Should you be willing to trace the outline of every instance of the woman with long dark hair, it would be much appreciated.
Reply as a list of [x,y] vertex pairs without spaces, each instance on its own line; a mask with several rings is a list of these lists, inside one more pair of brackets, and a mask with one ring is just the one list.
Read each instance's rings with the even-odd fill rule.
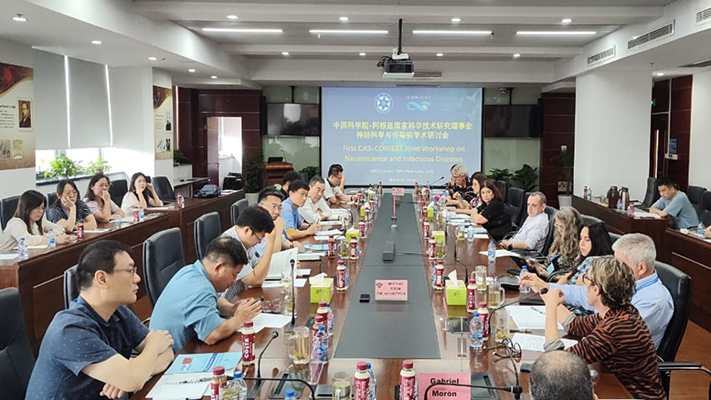
[[139,206],[146,210],[149,207],[158,207],[163,205],[163,203],[160,199],[155,190],[153,184],[148,182],[145,174],[138,172],[132,176],[128,192],[126,194],[123,199],[121,207],[125,214],[132,214],[133,208]]
[[601,256],[613,255],[612,242],[610,236],[603,223],[598,222],[583,226],[580,232],[580,255],[583,261],[578,265],[573,267],[569,273],[558,280],[559,285],[567,283],[581,285],[584,283],[578,278],[588,272],[594,259]]
[[503,239],[504,236],[512,230],[512,226],[511,217],[508,212],[508,209],[498,188],[494,182],[490,180],[486,180],[480,190],[480,196],[482,200],[482,205],[471,210],[471,220],[475,223],[483,226],[493,238],[497,242]]
[[58,183],[56,192],[57,200],[51,205],[47,211],[47,219],[52,222],[63,226],[66,232],[71,232],[75,230],[79,222],[83,221],[86,230],[96,229],[97,223],[89,208],[84,201],[79,198],[79,192],[75,183],[65,178]]
[[108,222],[115,219],[117,213],[123,218],[125,214],[121,208],[112,201],[109,192],[110,181],[108,177],[101,173],[97,173],[90,180],[84,201],[87,205],[97,221],[102,222]]
[[0,237],[0,252],[9,251],[16,247],[20,239],[24,238],[28,246],[47,245],[47,238],[43,232],[51,228],[57,235],[55,240],[59,244],[63,244],[68,242],[68,236],[64,234],[64,227],[48,221],[44,216],[46,204],[46,200],[45,196],[34,190],[30,190],[23,193],[19,199],[18,206],[13,217],[9,220],[3,233]]

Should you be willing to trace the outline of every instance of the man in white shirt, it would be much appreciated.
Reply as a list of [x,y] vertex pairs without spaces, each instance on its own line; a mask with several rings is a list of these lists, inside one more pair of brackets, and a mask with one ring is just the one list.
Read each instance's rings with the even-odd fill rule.
[[308,197],[303,207],[298,209],[300,216],[308,223],[314,223],[319,221],[328,219],[333,213],[324,198],[325,182],[323,178],[319,176],[313,176],[309,183],[310,188],[308,193]]
[[343,174],[343,167],[339,164],[334,164],[329,167],[328,177],[324,189],[324,197],[329,203],[338,205],[343,201],[347,202],[351,200],[351,196],[345,195],[343,191],[345,182],[345,177]]
[[540,192],[534,192],[530,194],[527,203],[527,209],[528,217],[522,226],[513,238],[502,241],[502,246],[511,250],[515,249],[542,252],[548,232],[549,224],[548,216],[544,212],[547,200],[545,195]]

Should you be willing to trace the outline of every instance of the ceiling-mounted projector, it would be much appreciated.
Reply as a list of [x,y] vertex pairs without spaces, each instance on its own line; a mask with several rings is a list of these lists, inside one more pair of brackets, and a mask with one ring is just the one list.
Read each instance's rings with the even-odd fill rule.
[[406,79],[414,77],[414,64],[407,54],[402,52],[402,30],[403,20],[399,18],[399,27],[398,48],[394,49],[393,50],[392,56],[382,56],[376,65],[384,69],[383,78],[388,79]]

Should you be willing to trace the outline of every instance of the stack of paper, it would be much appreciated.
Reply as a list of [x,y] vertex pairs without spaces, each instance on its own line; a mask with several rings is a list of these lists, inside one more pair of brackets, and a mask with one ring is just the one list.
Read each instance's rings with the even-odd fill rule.
[[301,261],[318,261],[322,258],[321,257],[326,255],[326,253],[324,252],[313,252],[309,253],[299,253],[298,256],[298,260]]
[[[498,249],[495,256],[496,258],[509,256],[519,257],[519,254],[507,250]],[[480,254],[485,255],[487,255],[487,251],[481,251]],[[485,237],[488,238],[488,237],[489,236]]]
[[[297,249],[292,249],[284,251],[278,252],[273,254],[270,263],[270,268],[266,279],[271,280],[280,280],[281,278],[282,271],[288,271],[290,267],[291,259],[296,264],[297,259]],[[295,264],[294,268],[297,269]]]
[[190,354],[177,356],[174,362],[152,389],[146,397],[156,399],[201,399],[209,387],[213,368],[217,366],[224,366],[227,374],[232,375],[242,356],[241,352],[226,353]]
[[[543,336],[519,333],[515,333],[512,338],[512,342],[520,344],[521,350],[527,350],[531,351],[544,352],[545,337]],[[566,339],[561,339],[564,345],[565,349],[573,346],[578,343],[576,340]]]
[[[507,308],[511,317],[518,329],[541,329],[541,330],[545,329],[545,306],[511,306]],[[558,323],[558,329],[563,329],[562,325]]]

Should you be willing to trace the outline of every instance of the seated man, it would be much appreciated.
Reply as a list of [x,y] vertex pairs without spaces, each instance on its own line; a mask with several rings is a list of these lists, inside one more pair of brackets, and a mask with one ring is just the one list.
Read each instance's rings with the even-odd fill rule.
[[261,303],[251,298],[239,302],[236,306],[217,294],[222,292],[235,282],[239,273],[248,260],[244,246],[231,237],[220,237],[213,240],[209,245],[204,258],[180,269],[173,277],[163,291],[155,305],[150,322],[150,329],[167,329],[174,339],[173,350],[177,352],[187,343],[195,337],[207,344],[211,345],[234,334],[247,321],[251,320],[261,312]]
[[290,183],[296,180],[301,180],[299,173],[294,170],[290,170],[283,176],[280,192],[284,200],[288,197],[288,190]]
[[325,183],[324,194],[324,198],[331,204],[338,205],[342,202],[347,202],[352,200],[352,196],[344,194],[345,177],[343,175],[343,167],[339,164],[334,164],[329,167],[327,179]]
[[[279,238],[283,229],[283,220],[280,221],[281,226],[276,229],[272,218],[266,210],[256,205],[247,208],[239,214],[236,225],[223,232],[222,237],[231,237],[239,241],[245,248],[248,260],[237,277],[237,281],[225,291],[224,296],[229,302],[238,294],[249,286],[261,287],[269,272],[271,257],[275,251],[277,238]],[[254,246],[263,241],[267,244],[261,257],[256,256]]]
[[593,386],[590,371],[586,364],[576,355],[562,351],[552,351],[542,355],[535,361],[530,372],[529,379],[530,394],[532,400],[597,400],[597,396],[593,392]]
[[502,241],[502,246],[511,250],[516,249],[534,251],[541,253],[545,244],[546,238],[548,233],[549,221],[548,217],[544,212],[546,205],[546,196],[540,192],[532,192],[527,201],[527,210],[528,216],[523,225],[513,238]]
[[299,215],[308,223],[314,223],[319,221],[326,220],[333,214],[328,204],[323,197],[325,186],[325,182],[323,178],[319,176],[313,176],[309,183],[310,188],[308,193],[308,197],[303,207],[299,208]]
[[679,229],[696,228],[699,223],[697,214],[686,194],[678,190],[678,186],[670,178],[662,178],[658,180],[658,189],[661,197],[650,207],[650,212],[658,215],[662,217],[671,216],[674,223],[674,229]]
[[[26,398],[31,400],[60,399],[94,399],[123,397],[125,392],[139,391],[150,376],[164,371],[174,359],[171,334],[163,330],[149,331],[126,305],[135,303],[140,279],[127,245],[113,241],[99,241],[88,245],[79,258],[76,274],[80,295],[68,308],[56,314],[46,332],[28,387]],[[131,358],[132,350],[140,352],[137,357]]]
[[300,217],[298,209],[304,205],[308,196],[309,185],[299,180],[298,180],[291,183],[289,190],[289,198],[282,203],[282,207],[281,216],[285,223],[284,228],[284,234],[287,239],[292,241],[313,235],[320,230],[320,224],[317,222],[312,224],[304,223]]
[[475,195],[472,189],[472,185],[469,179],[469,175],[467,169],[464,165],[458,164],[451,168],[451,177],[447,184],[447,189],[451,197],[447,202],[447,206],[454,206],[458,208],[466,208]]
[[[275,224],[275,228],[278,228],[278,233],[283,230],[284,221],[280,216],[282,207],[282,203],[285,198],[281,194],[274,186],[269,186],[261,191],[258,196],[258,205],[269,212]],[[292,242],[285,238],[281,235],[277,235],[275,246],[276,251],[287,250],[296,247],[300,250],[302,246],[297,242]],[[263,240],[255,246],[255,254],[259,259],[266,250],[267,242]]]
[[[632,269],[636,284],[636,291],[632,298],[631,303],[636,308],[648,327],[653,339],[655,348],[659,347],[674,310],[674,304],[669,292],[659,279],[654,267],[656,252],[654,243],[649,236],[637,233],[624,235],[613,244],[616,258],[623,262]],[[593,312],[595,308],[588,304],[586,290],[582,279],[578,279],[578,285],[562,285],[546,283],[532,273],[522,277],[522,282],[537,291],[543,288],[556,288],[562,291],[567,305],[582,308]]]

